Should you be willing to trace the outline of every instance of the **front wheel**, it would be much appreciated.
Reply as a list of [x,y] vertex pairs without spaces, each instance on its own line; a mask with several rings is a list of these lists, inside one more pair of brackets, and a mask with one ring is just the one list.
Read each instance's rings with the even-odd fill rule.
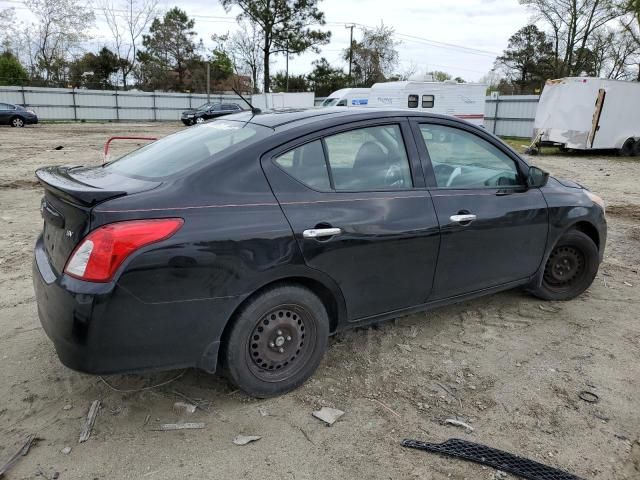
[[571,230],[563,235],[553,248],[545,266],[542,282],[540,286],[532,290],[533,294],[545,300],[569,300],[583,293],[592,283],[597,273],[599,266],[599,256],[597,247],[591,238],[578,230]]
[[20,117],[13,117],[11,121],[11,126],[13,127],[17,127],[19,128],[24,127],[25,123],[23,119]]
[[239,388],[249,395],[260,398],[283,394],[300,386],[311,376],[318,366],[326,349],[329,332],[329,321],[327,312],[321,300],[307,288],[293,285],[284,285],[268,289],[250,301],[237,315],[225,343],[223,357],[223,365],[229,379]]

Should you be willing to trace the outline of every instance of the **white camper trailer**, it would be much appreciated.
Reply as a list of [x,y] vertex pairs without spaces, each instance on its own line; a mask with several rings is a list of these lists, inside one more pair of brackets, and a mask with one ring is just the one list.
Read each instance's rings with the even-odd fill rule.
[[534,124],[534,139],[540,134],[541,143],[557,145],[564,149],[589,150],[594,149],[617,149],[621,155],[640,155],[640,83],[581,77],[572,77],[547,81],[539,101]]
[[348,107],[367,106],[370,88],[343,88],[332,93],[321,103],[321,107],[344,106]]
[[436,82],[400,81],[396,82],[377,83],[372,86],[369,96],[368,107],[391,107],[449,115],[464,119],[477,125],[483,125],[484,121],[486,90],[487,86],[483,84],[467,83],[458,83],[454,81]]

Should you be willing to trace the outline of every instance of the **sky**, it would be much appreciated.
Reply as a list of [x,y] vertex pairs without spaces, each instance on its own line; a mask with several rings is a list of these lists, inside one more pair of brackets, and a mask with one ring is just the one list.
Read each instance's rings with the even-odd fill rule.
[[[344,26],[355,22],[354,37],[357,41],[362,35],[362,28],[376,26],[382,22],[395,30],[395,39],[401,42],[397,47],[400,55],[399,73],[415,70],[414,79],[422,77],[427,71],[442,70],[469,81],[477,81],[492,68],[494,60],[506,47],[509,37],[528,22],[531,16],[529,12],[515,0],[320,0],[319,7],[324,12],[327,23],[323,28],[332,32],[331,42],[321,48],[321,54],[310,52],[289,58],[289,74],[304,74],[311,71],[313,61],[323,56],[333,65],[347,67],[342,51],[349,46],[349,30]],[[238,27],[235,19],[240,10],[234,9],[227,13],[218,0],[161,0],[160,7],[165,10],[177,5],[195,19],[195,29],[207,48],[213,47],[211,35],[232,32]],[[98,10],[96,12],[96,24],[92,31],[92,44],[96,46],[109,45],[109,31]],[[18,0],[0,0],[0,8],[15,7],[18,18],[28,22],[28,13]],[[285,69],[285,58],[277,55],[271,63],[271,72]]]

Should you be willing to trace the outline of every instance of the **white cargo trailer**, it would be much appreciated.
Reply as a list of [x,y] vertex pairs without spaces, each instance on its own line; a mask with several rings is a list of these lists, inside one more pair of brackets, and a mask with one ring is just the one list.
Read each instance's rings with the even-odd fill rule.
[[570,77],[561,79],[547,81],[540,98],[534,123],[534,139],[540,134],[539,140],[544,144],[558,145],[563,149],[588,150],[605,149],[617,149],[621,155],[640,155],[640,83],[585,77]]
[[436,82],[400,81],[394,82],[375,83],[369,93],[368,107],[391,107],[429,112],[454,116],[482,126],[484,122],[485,102],[487,85],[475,83],[459,83],[454,81]]

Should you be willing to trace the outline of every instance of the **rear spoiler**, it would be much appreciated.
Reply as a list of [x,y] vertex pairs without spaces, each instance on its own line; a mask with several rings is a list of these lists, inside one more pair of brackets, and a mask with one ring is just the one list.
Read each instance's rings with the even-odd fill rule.
[[95,187],[82,182],[69,174],[69,170],[79,167],[59,166],[38,169],[35,173],[38,180],[46,190],[50,190],[55,194],[73,203],[80,203],[85,206],[92,206],[105,200],[125,195],[128,193],[123,190],[104,189]]

